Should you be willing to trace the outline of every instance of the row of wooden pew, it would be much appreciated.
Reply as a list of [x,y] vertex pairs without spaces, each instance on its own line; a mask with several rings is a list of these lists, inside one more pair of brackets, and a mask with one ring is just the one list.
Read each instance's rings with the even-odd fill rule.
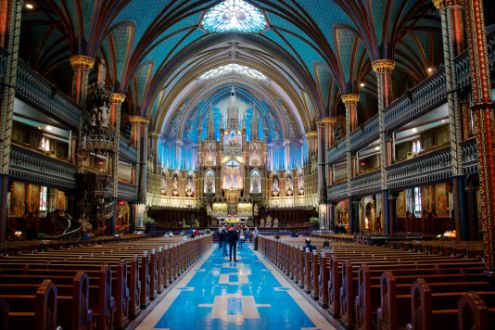
[[20,329],[53,330],[58,328],[79,330],[86,329],[124,329],[168,286],[184,272],[210,247],[212,242],[211,235],[185,240],[181,237],[153,238],[141,240],[81,247],[64,250],[4,257],[0,258],[0,329]]
[[0,248],[0,255],[10,255],[30,253],[41,251],[47,251],[56,250],[79,247],[80,246],[88,246],[100,244],[111,243],[117,241],[133,241],[146,238],[150,235],[144,234],[121,234],[117,237],[112,235],[108,236],[97,236],[87,240],[37,240],[31,241],[27,240],[11,241],[6,241]]
[[462,255],[470,257],[476,257],[480,258],[483,254],[483,241],[471,241],[441,240],[437,241],[429,240],[414,240],[412,241],[388,241],[385,246],[405,250],[417,252],[422,252],[430,254],[457,255]]
[[259,250],[276,266],[323,306],[343,327],[369,330],[374,329],[492,329],[490,322],[495,321],[495,288],[492,279],[483,274],[484,266],[480,259],[418,253],[381,247],[370,246],[338,242],[332,242],[332,251],[321,252],[322,240],[313,239],[313,243],[319,251],[307,252],[303,246],[303,238],[287,238],[275,239],[260,235],[259,242]]

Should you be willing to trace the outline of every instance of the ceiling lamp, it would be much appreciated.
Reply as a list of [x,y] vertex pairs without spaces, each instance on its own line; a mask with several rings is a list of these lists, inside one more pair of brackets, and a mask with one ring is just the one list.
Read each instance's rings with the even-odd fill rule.
[[264,14],[259,9],[248,3],[242,0],[226,0],[209,9],[204,16],[202,22],[202,27],[209,32],[259,32],[266,28],[267,24]]

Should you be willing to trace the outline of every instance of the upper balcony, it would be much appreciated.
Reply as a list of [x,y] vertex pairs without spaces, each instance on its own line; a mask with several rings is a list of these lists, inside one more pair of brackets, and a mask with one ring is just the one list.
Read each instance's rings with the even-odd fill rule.
[[[19,59],[17,73],[16,96],[32,104],[37,108],[55,119],[64,123],[72,128],[78,129],[80,121],[80,109],[69,96],[62,92],[54,85],[31,68],[21,60]],[[0,81],[3,81],[3,77],[5,73],[6,63],[6,56],[4,52],[0,52]]]
[[[385,109],[384,114],[385,127],[388,133],[404,125],[414,119],[422,115],[447,102],[447,94],[444,70],[442,67],[435,74],[421,82],[408,93],[408,95],[404,95],[395,100]],[[351,135],[351,151],[355,152],[363,147],[379,138],[378,121],[378,117],[374,116],[357,128]],[[458,77],[457,88],[462,89],[469,86],[470,80],[469,56],[466,51],[455,60],[455,70]],[[345,157],[346,147],[346,142],[344,139],[327,151],[327,159],[330,164],[340,161]],[[495,32],[491,32],[487,37],[487,49],[489,57],[491,73],[495,72]]]
[[12,144],[10,156],[11,157],[9,173],[13,178],[37,183],[41,185],[47,185],[67,189],[75,189],[76,185],[75,174],[76,173],[75,166],[68,162],[50,157],[41,152],[15,144]]

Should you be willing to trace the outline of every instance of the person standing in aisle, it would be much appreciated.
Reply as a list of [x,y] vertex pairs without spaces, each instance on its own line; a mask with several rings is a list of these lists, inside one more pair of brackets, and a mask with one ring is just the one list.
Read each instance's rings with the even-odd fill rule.
[[236,261],[237,263],[236,251],[237,243],[239,239],[239,235],[238,233],[232,225],[228,229],[228,233],[229,253],[229,259],[231,263],[233,257],[235,263]]
[[258,250],[258,240],[259,232],[257,227],[256,226],[253,232],[253,246],[254,250]]
[[227,252],[228,238],[228,226],[224,225],[222,232],[223,250],[223,255],[224,257],[227,256]]
[[218,249],[221,250],[223,245],[224,243],[225,245],[223,233],[224,229],[223,226],[220,226],[218,230]]

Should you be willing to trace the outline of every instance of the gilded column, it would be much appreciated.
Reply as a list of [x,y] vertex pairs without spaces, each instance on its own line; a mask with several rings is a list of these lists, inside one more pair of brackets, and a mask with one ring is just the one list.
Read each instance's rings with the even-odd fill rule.
[[449,117],[449,126],[451,154],[451,163],[453,190],[454,220],[458,239],[467,239],[467,218],[465,212],[466,195],[464,189],[464,180],[462,164],[462,149],[460,145],[462,137],[461,126],[461,117],[459,101],[459,97],[456,90],[457,86],[457,81],[454,58],[461,53],[464,38],[463,35],[462,7],[461,6],[462,0],[433,0],[434,5],[439,11],[441,19],[443,44],[444,63],[448,101]]
[[465,7],[469,54],[470,58],[472,94],[472,109],[474,116],[474,122],[476,126],[476,138],[479,158],[480,192],[480,200],[481,220],[485,250],[485,271],[487,275],[495,276],[495,191],[492,187],[495,187],[495,135],[494,128],[495,122],[494,113],[495,107],[491,99],[491,88],[490,75],[484,19],[483,0],[465,0]]
[[115,134],[113,155],[112,164],[113,188],[113,199],[114,209],[113,214],[112,223],[110,227],[110,234],[115,234],[115,227],[117,219],[118,190],[118,170],[119,158],[120,136],[121,109],[121,106],[125,99],[125,95],[118,93],[111,93],[111,100],[112,112],[114,119],[114,124]]
[[393,60],[383,59],[372,62],[372,67],[377,77],[378,114],[380,147],[380,169],[381,195],[381,211],[385,228],[385,234],[391,234],[394,230],[394,224],[395,214],[392,218],[389,213],[389,209],[387,179],[387,175],[386,171],[387,161],[386,135],[384,117],[384,109],[389,105],[392,95],[392,88],[391,75],[396,66]]
[[93,67],[95,63],[94,59],[88,56],[82,55],[74,55],[70,57],[70,64],[74,72],[73,79],[72,93],[75,101],[78,105],[79,104],[83,109],[86,102],[87,97],[88,83],[89,72]]
[[0,30],[1,42],[7,51],[5,57],[5,71],[4,78],[1,82],[0,135],[1,168],[0,171],[0,243],[4,242],[6,237],[7,219],[7,203],[9,180],[9,168],[14,106],[18,59],[19,55],[19,44],[23,3],[22,1],[2,1],[0,8],[7,11],[0,14],[0,26],[3,30]]
[[[78,149],[82,148],[82,144],[84,131],[84,127],[86,114],[86,105],[88,90],[88,83],[89,73],[95,64],[95,60],[93,58],[83,55],[74,55],[70,57],[70,64],[73,70],[73,79],[72,94],[75,101],[81,108],[81,117],[78,135]],[[83,168],[82,159],[79,157],[83,154],[77,154],[77,172],[82,174]]]
[[359,94],[346,94],[342,96],[342,101],[345,105],[346,117],[345,127],[346,131],[346,157],[347,187],[347,194],[350,198],[351,194],[352,168],[352,163],[351,140],[351,136],[352,132],[355,127],[353,127],[353,114],[356,113],[357,105],[359,101]]
[[345,106],[346,117],[345,118],[346,140],[346,162],[347,184],[347,194],[349,202],[349,213],[350,229],[352,233],[356,227],[354,223],[356,221],[353,210],[352,187],[352,182],[353,164],[352,160],[351,137],[352,131],[355,125],[355,121],[353,118],[357,110],[357,105],[359,101],[359,94],[343,94],[342,97],[342,101]]

